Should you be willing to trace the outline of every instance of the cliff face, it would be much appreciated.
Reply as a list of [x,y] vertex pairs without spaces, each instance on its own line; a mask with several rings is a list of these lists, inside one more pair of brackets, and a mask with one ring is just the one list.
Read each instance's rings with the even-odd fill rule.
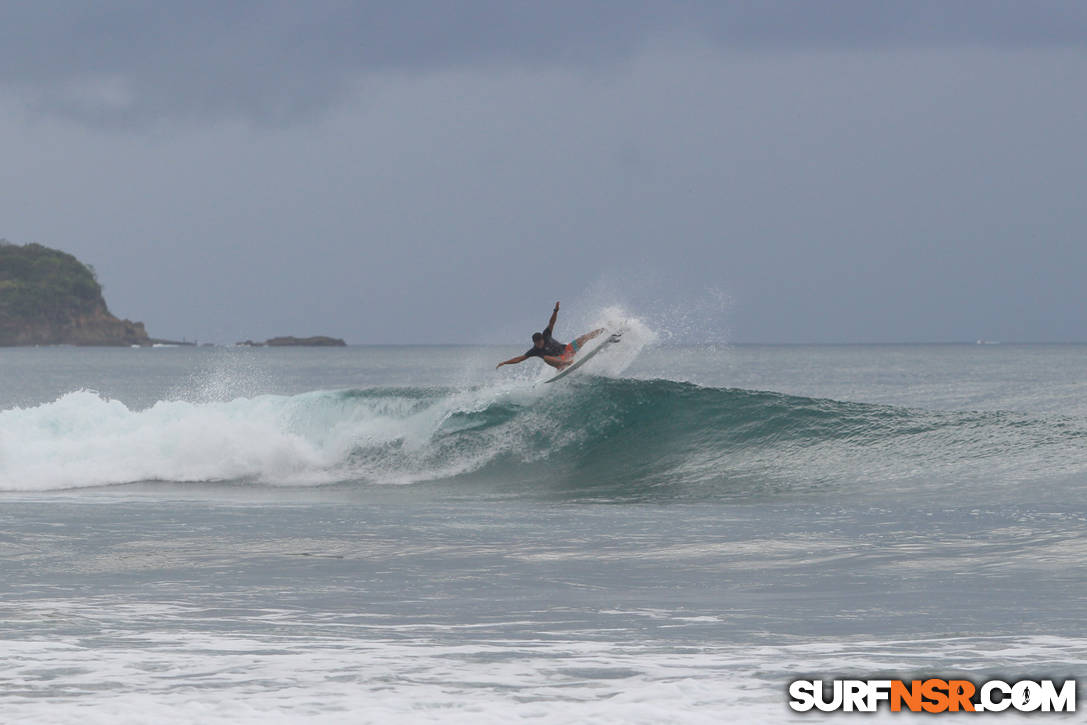
[[70,254],[36,244],[21,246],[0,242],[0,345],[114,345],[151,344],[143,323],[118,319],[109,312],[93,271]]

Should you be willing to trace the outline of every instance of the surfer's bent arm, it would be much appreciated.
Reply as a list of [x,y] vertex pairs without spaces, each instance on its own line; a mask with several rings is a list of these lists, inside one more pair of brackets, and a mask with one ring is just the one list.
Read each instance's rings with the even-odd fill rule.
[[504,365],[517,364],[528,358],[524,355],[519,355],[508,360],[501,362],[496,365],[496,369]]
[[548,324],[547,329],[550,330],[552,335],[553,335],[559,309],[559,302],[557,301],[554,308]]

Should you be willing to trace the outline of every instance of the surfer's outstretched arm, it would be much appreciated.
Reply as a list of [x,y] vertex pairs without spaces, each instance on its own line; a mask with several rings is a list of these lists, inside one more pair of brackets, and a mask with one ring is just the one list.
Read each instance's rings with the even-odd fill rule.
[[501,362],[496,365],[496,369],[497,369],[504,365],[517,364],[528,358],[524,355],[519,355],[508,360]]
[[559,310],[560,303],[556,301],[553,311],[548,324],[547,329],[550,330],[552,335],[554,334],[554,327],[556,323],[557,319],[557,315]]

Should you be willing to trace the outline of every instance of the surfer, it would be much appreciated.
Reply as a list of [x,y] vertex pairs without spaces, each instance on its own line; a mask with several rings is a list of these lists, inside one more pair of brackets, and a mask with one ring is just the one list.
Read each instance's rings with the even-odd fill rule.
[[532,335],[533,345],[526,353],[496,364],[496,369],[509,364],[517,364],[531,357],[539,357],[545,362],[555,368],[561,370],[571,364],[574,356],[585,342],[603,333],[605,328],[599,328],[577,338],[572,342],[565,345],[552,337],[554,327],[556,323],[560,305],[557,301],[547,326],[542,332],[537,332]]

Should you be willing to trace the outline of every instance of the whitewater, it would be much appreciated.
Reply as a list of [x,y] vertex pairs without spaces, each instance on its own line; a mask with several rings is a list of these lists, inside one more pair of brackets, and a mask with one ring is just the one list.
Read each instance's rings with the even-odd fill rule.
[[812,721],[787,709],[786,682],[807,676],[1079,677],[1087,669],[1087,564],[1087,384],[1080,373],[1087,347],[1074,345],[670,346],[634,319],[629,336],[561,384],[541,385],[543,366],[494,371],[494,364],[527,346],[461,347],[12,349],[0,353],[0,711],[13,722],[629,722]]

